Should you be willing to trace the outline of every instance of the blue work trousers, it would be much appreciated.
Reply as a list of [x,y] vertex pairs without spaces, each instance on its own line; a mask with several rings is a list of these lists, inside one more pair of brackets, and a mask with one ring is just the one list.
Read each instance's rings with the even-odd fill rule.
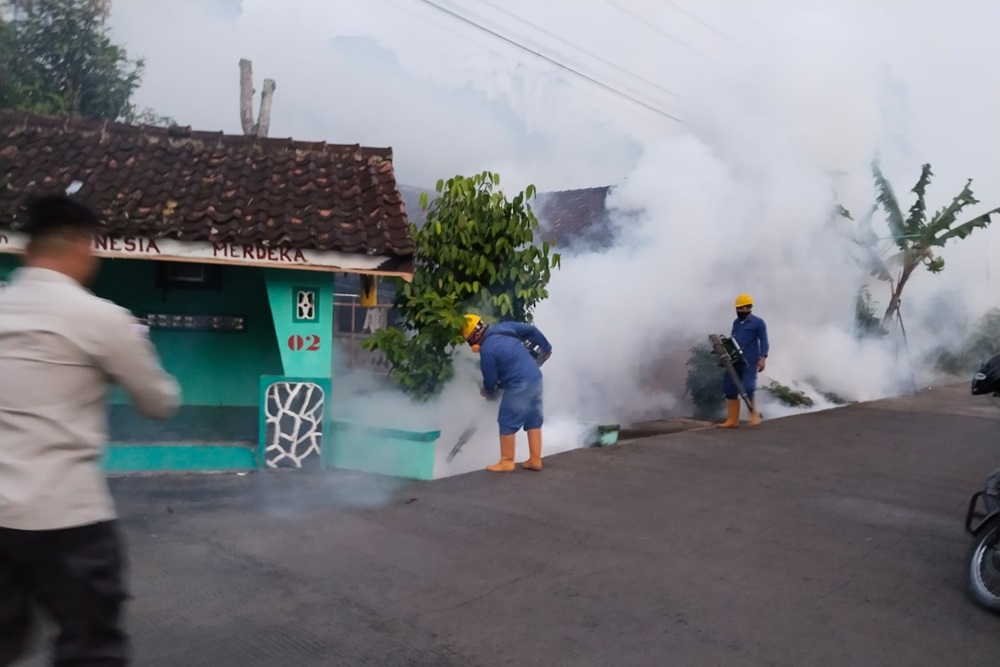
[[[749,364],[745,361],[741,361],[733,366],[734,367],[747,394],[752,397],[755,393],[757,382],[757,363]],[[739,392],[738,388],[731,378],[729,373],[725,372],[723,380],[723,387],[725,398],[729,400],[734,400],[739,398]]]
[[498,416],[499,429],[500,435],[508,435],[517,433],[520,429],[529,430],[542,428],[543,422],[542,381],[537,382],[514,385],[503,390]]

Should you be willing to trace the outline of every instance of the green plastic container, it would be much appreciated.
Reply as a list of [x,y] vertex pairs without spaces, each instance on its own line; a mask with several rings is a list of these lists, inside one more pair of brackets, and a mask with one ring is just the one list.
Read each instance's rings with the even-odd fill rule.
[[620,431],[620,424],[593,424],[588,432],[588,437],[587,446],[594,446],[598,447],[611,446],[617,444]]

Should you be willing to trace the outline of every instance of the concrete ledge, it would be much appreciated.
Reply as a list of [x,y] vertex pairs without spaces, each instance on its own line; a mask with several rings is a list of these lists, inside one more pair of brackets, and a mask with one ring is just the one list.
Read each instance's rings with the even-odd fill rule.
[[112,443],[107,449],[101,465],[106,472],[197,471],[253,470],[258,468],[254,446],[240,444],[224,445],[168,444],[137,445],[121,443]]
[[327,467],[354,470],[410,479],[429,480],[434,479],[434,469],[436,442],[440,437],[440,431],[411,431],[378,427],[342,421],[333,421],[330,426],[330,446],[323,449]]
[[677,417],[638,423],[621,429],[619,436],[621,440],[631,440],[683,432],[714,426],[713,422]]

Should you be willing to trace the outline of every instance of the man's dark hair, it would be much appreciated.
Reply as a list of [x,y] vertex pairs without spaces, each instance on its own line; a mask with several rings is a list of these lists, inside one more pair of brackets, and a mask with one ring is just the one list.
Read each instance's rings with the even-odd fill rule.
[[57,235],[91,234],[97,230],[99,223],[99,217],[88,205],[65,195],[57,194],[32,197],[26,204],[27,219],[22,228],[31,241],[35,241]]

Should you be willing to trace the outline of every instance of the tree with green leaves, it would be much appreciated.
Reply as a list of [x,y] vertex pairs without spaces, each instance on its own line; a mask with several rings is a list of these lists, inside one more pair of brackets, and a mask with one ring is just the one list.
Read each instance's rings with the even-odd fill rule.
[[690,397],[695,409],[694,418],[699,419],[713,419],[719,416],[724,404],[722,377],[723,370],[718,358],[714,353],[711,346],[703,343],[689,349],[690,355],[686,363],[687,371],[685,382],[686,392]]
[[0,109],[164,125],[174,123],[171,119],[156,114],[150,110],[137,108],[131,100],[141,81],[144,64],[143,59],[131,60],[125,49],[111,41],[107,24],[110,7],[108,0],[0,0]]
[[1000,351],[1000,308],[993,308],[985,313],[974,326],[970,327],[964,339],[956,349],[941,348],[937,351],[935,365],[938,370],[956,376],[965,376],[976,370],[978,366]]
[[[858,225],[859,233],[854,240],[866,251],[864,262],[871,275],[890,283],[891,296],[879,328],[885,330],[898,317],[903,290],[915,271],[922,265],[932,273],[941,273],[945,259],[935,256],[935,249],[943,248],[950,240],[967,238],[974,231],[988,226],[992,215],[1000,211],[1000,207],[991,209],[964,222],[958,223],[959,216],[966,207],[978,204],[971,188],[972,179],[968,179],[963,189],[950,203],[928,217],[925,200],[926,191],[933,175],[929,164],[923,164],[918,182],[910,191],[917,196],[905,217],[891,185],[876,162],[872,166],[877,193],[876,203]],[[872,220],[879,207],[884,211],[894,254],[886,260],[880,244],[881,239],[873,229]],[[841,207],[840,214],[850,219],[850,213]]]
[[426,192],[419,198],[427,219],[421,228],[410,225],[416,249],[414,273],[410,283],[398,279],[394,305],[400,316],[401,326],[379,330],[364,344],[367,349],[382,351],[392,368],[391,378],[410,395],[422,400],[434,396],[453,375],[452,351],[463,342],[460,332],[465,312],[477,312],[486,322],[503,319],[531,322],[534,307],[549,295],[546,288],[553,268],[560,266],[560,256],[552,251],[549,243],[536,244],[534,236],[539,224],[528,202],[536,193],[533,185],[509,199],[499,188],[500,177],[486,170],[471,177],[458,176],[436,184],[437,197],[429,206]]

